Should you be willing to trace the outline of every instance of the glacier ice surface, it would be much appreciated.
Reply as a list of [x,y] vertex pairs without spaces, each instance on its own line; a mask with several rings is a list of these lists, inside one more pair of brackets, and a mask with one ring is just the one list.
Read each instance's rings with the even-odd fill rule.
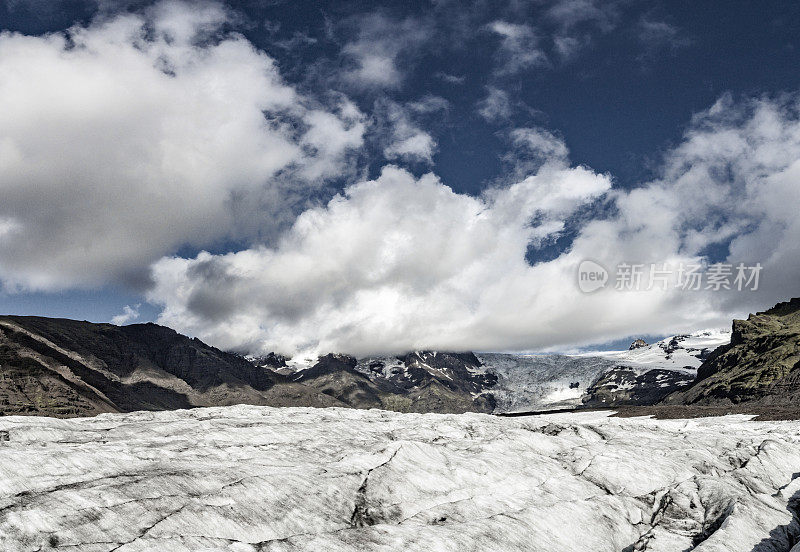
[[686,420],[621,419],[594,412],[511,418],[477,414],[447,415],[330,409],[235,406],[167,412],[141,412],[65,420],[31,417],[0,417],[0,430],[9,431],[9,441],[0,443],[0,550],[19,552],[56,549],[81,552],[188,551],[494,551],[788,551],[798,542],[797,501],[800,494],[800,422],[759,422],[740,416]]

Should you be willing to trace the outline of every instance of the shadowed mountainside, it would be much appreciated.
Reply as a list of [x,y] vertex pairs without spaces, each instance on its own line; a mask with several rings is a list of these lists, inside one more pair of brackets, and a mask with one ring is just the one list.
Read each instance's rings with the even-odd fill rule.
[[418,376],[410,387],[389,381],[373,381],[355,369],[356,359],[342,355],[326,355],[309,369],[293,374],[278,373],[279,361],[253,363],[240,356],[211,347],[199,340],[182,335],[169,328],[150,323],[122,326],[29,316],[1,316],[0,321],[0,414],[26,414],[62,417],[93,415],[104,412],[120,412],[245,404],[272,406],[334,406],[420,412],[440,412],[491,411],[494,405],[484,397],[475,398],[465,386],[442,384],[442,378]]
[[302,369],[288,365],[285,358],[273,354],[251,360],[220,350],[156,324],[115,325],[27,316],[0,316],[0,414],[27,414],[65,417],[140,410],[169,410],[202,406],[252,405],[375,408],[405,412],[502,412],[573,407],[605,408],[638,407],[669,408],[669,416],[680,415],[675,409],[722,408],[733,406],[781,408],[780,417],[800,403],[800,298],[734,322],[731,343],[713,349],[723,336],[710,331],[673,337],[653,345],[642,344],[628,351],[587,356],[482,354],[421,351],[404,355],[356,359],[348,355],[328,354]]

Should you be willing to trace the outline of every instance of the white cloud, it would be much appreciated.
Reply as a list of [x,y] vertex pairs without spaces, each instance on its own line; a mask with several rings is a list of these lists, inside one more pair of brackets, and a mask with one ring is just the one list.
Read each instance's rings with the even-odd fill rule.
[[617,24],[620,16],[619,2],[613,1],[599,2],[595,0],[559,0],[551,5],[546,13],[548,19],[556,25],[552,38],[554,51],[562,60],[566,61],[576,56],[578,52],[591,44],[594,37],[597,33],[607,33],[613,30]]
[[416,51],[432,34],[432,30],[428,24],[415,18],[397,20],[381,13],[376,12],[353,19],[348,27],[357,29],[357,38],[346,43],[342,50],[343,56],[353,64],[342,73],[342,78],[353,86],[363,89],[392,89],[400,86],[404,76],[403,68],[399,64],[401,55]]
[[673,51],[691,44],[691,40],[682,34],[678,27],[663,20],[655,19],[648,15],[640,17],[635,30],[644,49],[643,53],[639,57],[640,60],[644,60],[655,55],[662,50]]
[[140,316],[139,310],[140,304],[134,306],[126,305],[123,308],[123,312],[113,317],[110,322],[115,325],[124,325],[136,319]]
[[504,91],[496,87],[490,86],[487,89],[487,94],[477,105],[478,114],[486,120],[492,122],[505,121],[510,117],[512,110],[508,94]]
[[411,102],[403,106],[389,100],[382,100],[377,103],[376,112],[385,119],[384,125],[386,129],[384,139],[386,144],[383,150],[384,157],[389,160],[402,160],[432,164],[437,145],[433,137],[427,132],[421,129],[413,120],[411,112],[419,114],[429,114],[447,107],[447,103],[443,99],[434,97],[427,97],[417,102]]
[[674,42],[677,38],[678,32],[678,28],[664,21],[655,20],[644,17],[638,23],[639,36],[642,41],[648,43]]
[[[797,294],[797,276],[800,272],[800,227],[795,208],[800,201],[800,97],[796,94],[776,99],[764,98],[736,103],[726,95],[707,111],[696,115],[684,142],[667,157],[661,178],[649,187],[650,194],[672,197],[677,208],[667,215],[681,240],[683,250],[698,255],[709,246],[729,241],[729,259],[763,263],[765,276],[764,287],[749,301],[764,306],[779,298]],[[655,209],[650,206],[642,215],[656,217]],[[726,297],[728,304],[734,299]]]
[[[204,253],[193,259],[165,258],[153,267],[156,284],[148,299],[164,305],[160,321],[225,347],[293,352],[312,350],[353,352],[398,351],[426,346],[461,348],[500,346],[523,346],[520,336],[529,334],[534,311],[518,311],[537,289],[527,287],[518,305],[507,294],[523,290],[532,271],[541,271],[526,264],[525,253],[529,243],[560,231],[565,218],[581,205],[608,191],[609,179],[583,168],[570,168],[554,162],[523,181],[503,189],[492,190],[480,198],[454,193],[431,174],[418,179],[396,167],[386,167],[378,180],[352,185],[325,207],[304,212],[276,249],[258,248],[217,256]],[[514,321],[524,322],[515,330],[509,331]]]
[[[418,179],[398,168],[386,167],[378,180],[353,185],[326,206],[304,212],[276,248],[254,248],[225,255],[202,254],[193,259],[164,258],[153,266],[155,285],[148,299],[165,306],[159,321],[226,347],[257,351],[341,351],[361,354],[422,348],[496,350],[527,350],[578,346],[638,334],[660,334],[728,324],[731,318],[797,294],[797,275],[800,271],[800,224],[795,212],[800,200],[800,105],[796,96],[776,100],[762,99],[737,104],[725,98],[706,112],[697,115],[683,143],[667,154],[660,178],[630,191],[612,190],[609,177],[582,167],[569,167],[563,142],[541,129],[518,129],[511,137],[525,155],[539,155],[538,168],[506,187],[491,189],[479,197],[456,194],[431,174]],[[671,264],[702,261],[709,246],[730,240],[729,262],[763,263],[764,269],[759,292],[682,291],[671,287],[638,292],[606,290],[588,295],[577,290],[575,269],[587,257],[613,269],[619,261]],[[525,256],[567,230],[568,223],[576,225],[573,245],[555,257],[530,265]]]
[[515,147],[514,149],[516,157],[518,163],[524,160],[533,160],[537,167],[549,160],[556,159],[565,163],[568,156],[568,150],[564,141],[548,131],[540,128],[518,128],[510,131],[510,137]]
[[432,157],[436,148],[436,142],[428,133],[414,129],[405,129],[411,132],[404,137],[398,138],[384,149],[384,156],[388,159],[396,159],[401,158],[409,160],[417,160],[432,163],[433,161]]
[[208,247],[226,239],[250,240],[268,233],[291,216],[291,199],[318,188],[326,178],[346,173],[351,153],[363,144],[364,118],[354,105],[341,96],[325,108],[284,83],[272,59],[238,34],[220,34],[220,26],[231,17],[221,4],[162,1],[141,14],[123,14],[99,18],[87,26],[38,37],[3,32],[0,42],[0,220],[14,219],[14,232],[4,232],[0,245],[0,279],[6,288],[50,289],[118,282],[142,282],[150,262],[183,246]]
[[525,179],[528,175],[536,173],[540,168],[549,163],[568,164],[568,150],[565,143],[561,138],[542,128],[534,127],[516,128],[507,133],[507,139],[512,148],[502,157],[506,167],[504,181],[513,182]]
[[534,66],[547,64],[547,57],[545,53],[538,45],[539,39],[535,31],[531,26],[524,24],[516,24],[498,20],[489,24],[488,29],[501,37],[500,49],[498,53],[501,63],[496,73],[503,75],[513,74]]
[[[332,91],[323,105],[283,81],[272,59],[238,34],[222,32],[232,15],[218,3],[162,2],[145,12],[106,16],[66,32],[37,37],[0,33],[0,279],[6,289],[44,289],[146,281],[152,266],[150,300],[164,306],[160,321],[221,346],[251,350],[383,352],[422,348],[457,349],[530,349],[573,346],[638,334],[684,331],[717,324],[796,294],[800,269],[800,225],[795,210],[800,201],[800,109],[797,95],[737,102],[727,97],[694,118],[683,142],[666,155],[659,178],[629,191],[611,189],[611,177],[570,163],[564,141],[546,129],[522,128],[509,132],[511,176],[479,197],[455,193],[431,174],[418,178],[396,167],[386,167],[379,179],[353,184],[326,205],[307,208],[287,231],[296,211],[331,179],[354,174],[353,157],[364,141],[365,117],[351,100]],[[618,261],[672,263],[703,260],[710,249],[727,250],[729,261],[764,264],[761,290],[755,294],[663,292],[581,294],[575,284],[575,267],[587,257],[612,268]],[[354,21],[360,32],[342,50],[349,63],[341,77],[355,87],[370,90],[401,87],[409,56],[430,38],[431,29],[418,19],[395,20],[375,14]],[[389,161],[431,164],[438,145],[419,122],[449,109],[446,101],[430,95],[414,102],[377,101],[378,146]],[[563,0],[548,11],[556,54],[567,57],[615,25],[615,12],[589,0]],[[488,27],[500,38],[498,77],[548,63],[537,35],[545,29],[497,20]],[[507,117],[512,105],[500,88],[489,88],[478,109],[488,120]],[[238,252],[172,258],[181,247],[215,249],[229,240],[244,244]],[[556,253],[546,251],[557,237],[572,245]],[[115,320],[132,320],[137,308],[128,306]],[[667,37],[671,29],[650,25],[649,31]]]
[[585,45],[586,39],[573,36],[566,36],[558,35],[553,37],[553,44],[555,51],[562,60],[567,60],[575,56],[581,48]]
[[438,72],[434,75],[441,80],[449,84],[458,85],[464,84],[465,80],[466,80],[464,76],[459,76],[447,73],[442,72]]
[[567,31],[583,24],[588,24],[595,27],[604,32],[612,30],[619,16],[618,2],[612,1],[601,2],[597,0],[559,0],[551,5],[547,12],[548,17],[559,25],[563,31]]
[[443,111],[447,111],[450,107],[450,103],[443,97],[428,94],[416,101],[409,102],[405,105],[412,111],[421,114],[429,114]]

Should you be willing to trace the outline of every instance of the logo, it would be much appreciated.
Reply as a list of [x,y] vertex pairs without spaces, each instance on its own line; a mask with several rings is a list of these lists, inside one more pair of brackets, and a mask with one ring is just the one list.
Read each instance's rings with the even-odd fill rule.
[[591,293],[605,287],[609,279],[609,274],[606,268],[596,262],[589,260],[583,260],[578,267],[578,285],[580,290],[585,293]]

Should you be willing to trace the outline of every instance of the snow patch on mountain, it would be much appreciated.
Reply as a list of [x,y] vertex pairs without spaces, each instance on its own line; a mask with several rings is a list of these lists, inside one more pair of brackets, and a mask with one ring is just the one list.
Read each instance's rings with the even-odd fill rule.
[[711,352],[718,347],[730,343],[731,334],[730,330],[720,329],[707,329],[688,334],[683,334],[670,337],[653,344],[622,351],[612,351],[585,353],[579,356],[595,356],[613,361],[621,365],[639,368],[641,372],[657,368],[690,372],[694,372]]
[[651,345],[637,342],[630,350],[591,352],[569,355],[550,354],[534,355],[487,353],[477,355],[486,371],[497,374],[497,385],[485,391],[494,396],[497,403],[496,412],[507,412],[560,409],[580,406],[588,401],[597,407],[621,401],[626,404],[649,403],[662,395],[652,387],[656,387],[667,393],[689,384],[696,374],[697,368],[714,349],[730,342],[730,331],[713,329],[673,336]]
[[[630,350],[593,352],[569,355],[555,354],[455,353],[432,351],[417,351],[405,355],[368,357],[357,360],[354,369],[376,383],[386,382],[399,392],[404,393],[423,385],[432,378],[446,386],[474,397],[490,395],[495,404],[493,412],[509,412],[571,408],[590,402],[598,407],[619,404],[651,404],[671,392],[690,384],[698,367],[712,350],[730,341],[730,330],[703,330],[694,333],[673,336],[650,345],[638,339]],[[313,368],[318,358],[295,358],[287,361],[284,370],[288,373],[296,373]]]

